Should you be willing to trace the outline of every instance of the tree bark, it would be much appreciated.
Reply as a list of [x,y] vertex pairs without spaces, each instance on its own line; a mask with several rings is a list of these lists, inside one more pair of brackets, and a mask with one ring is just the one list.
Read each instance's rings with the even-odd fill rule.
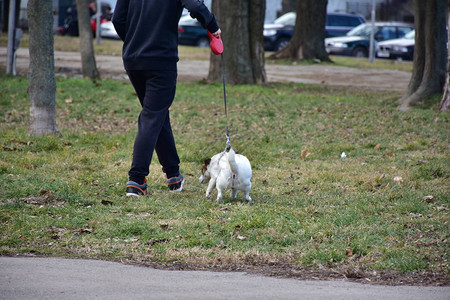
[[426,1],[418,0],[414,0],[415,20],[415,45],[413,63],[413,70],[410,82],[407,91],[399,101],[400,106],[399,110],[408,110],[413,106],[422,102],[434,94],[441,93],[444,85],[447,71],[446,68],[447,53],[446,42],[446,19],[448,8],[444,0],[430,0]]
[[298,0],[282,0],[281,3],[282,9],[281,7],[280,16],[289,12],[296,11],[298,3]]
[[228,1],[212,0],[212,10],[216,16],[220,27],[222,31],[222,38],[224,46],[224,51],[223,56],[224,66],[221,65],[221,57],[211,54],[208,81],[220,81],[222,77],[222,67],[226,73],[227,82],[231,84],[263,84],[267,82],[265,68],[263,42],[263,28],[265,12],[265,1],[255,0],[232,0]]
[[56,123],[56,111],[55,104],[56,84],[54,72],[54,50],[52,2],[45,0],[29,0],[27,7],[27,11],[29,24],[29,43],[30,61],[28,78],[29,80],[28,91],[30,102],[30,121],[29,134],[34,135],[42,135],[59,133]]
[[325,34],[327,0],[304,0],[298,1],[297,12],[297,16],[293,36],[287,46],[281,50],[273,54],[270,58],[289,58],[299,60],[318,59],[322,61],[331,61],[326,51],[324,42],[326,33]]
[[96,66],[95,54],[93,44],[93,33],[92,28],[90,22],[90,15],[87,0],[76,0],[76,4],[78,17],[78,25],[80,41],[80,45],[82,66],[82,70],[83,76],[92,79],[100,79],[100,75]]
[[[448,111],[450,108],[450,51],[448,51],[447,56],[447,70],[446,79],[443,96],[441,100],[440,107],[440,111]],[[450,0],[448,0],[447,5],[447,24],[448,32],[447,30],[448,37],[447,41],[450,41]]]

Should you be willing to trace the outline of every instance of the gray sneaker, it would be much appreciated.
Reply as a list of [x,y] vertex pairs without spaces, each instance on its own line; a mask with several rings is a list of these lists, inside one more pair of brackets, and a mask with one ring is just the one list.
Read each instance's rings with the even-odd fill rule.
[[181,192],[184,184],[185,180],[181,173],[176,177],[172,177],[166,180],[170,191],[173,192]]
[[143,184],[139,184],[133,181],[128,181],[126,187],[126,196],[133,196],[138,197],[147,195],[147,186],[146,179]]

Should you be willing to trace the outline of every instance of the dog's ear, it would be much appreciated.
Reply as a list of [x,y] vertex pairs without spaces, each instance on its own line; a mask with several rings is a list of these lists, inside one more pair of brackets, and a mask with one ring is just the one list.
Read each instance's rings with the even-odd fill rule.
[[203,173],[204,175],[207,170],[208,165],[210,164],[211,160],[210,158],[207,159],[206,160],[205,158],[204,163],[202,167],[202,175]]

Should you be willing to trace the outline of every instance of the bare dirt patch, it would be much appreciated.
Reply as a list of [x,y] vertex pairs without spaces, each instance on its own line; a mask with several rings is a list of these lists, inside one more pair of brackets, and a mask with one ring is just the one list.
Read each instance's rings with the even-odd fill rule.
[[[318,84],[332,86],[343,86],[368,89],[381,90],[389,90],[402,91],[406,90],[411,74],[403,71],[369,69],[353,68],[338,66],[323,65],[319,64],[315,65],[276,65],[266,64],[266,71],[269,82],[292,82],[299,83]],[[197,81],[202,80],[207,77],[209,66],[209,60],[180,59],[178,66],[179,81]],[[76,52],[69,52],[55,51],[55,70],[57,74],[65,76],[81,76],[81,60],[80,53]],[[97,55],[96,60],[97,66],[103,79],[108,79],[127,80],[127,76],[124,70],[121,56],[101,55]],[[29,60],[29,54],[28,49],[18,49],[17,68],[19,74],[24,75],[28,72]],[[5,65],[6,61],[6,49],[0,47],[0,65]]]
[[446,273],[426,271],[405,273],[400,273],[396,271],[385,270],[381,271],[369,270],[362,269],[357,266],[345,266],[330,268],[325,267],[317,269],[305,267],[295,267],[289,262],[281,262],[265,264],[247,264],[243,263],[227,264],[210,264],[206,265],[201,263],[196,264],[192,262],[188,263],[178,262],[164,263],[130,260],[132,261],[122,260],[120,262],[135,265],[146,266],[159,269],[180,270],[214,271],[223,272],[244,272],[266,276],[282,278],[292,278],[300,280],[342,280],[366,284],[398,286],[399,285],[422,286],[450,286],[450,277]]

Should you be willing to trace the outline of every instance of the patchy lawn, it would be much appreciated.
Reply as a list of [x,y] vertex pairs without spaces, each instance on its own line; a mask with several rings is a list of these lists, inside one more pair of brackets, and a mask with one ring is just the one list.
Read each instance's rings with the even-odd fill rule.
[[57,122],[62,136],[31,137],[27,135],[28,114],[27,79],[1,76],[0,85],[0,148],[0,255],[38,255],[102,259],[180,269],[243,270],[273,275],[306,278],[345,278],[369,283],[445,285],[450,284],[448,262],[450,166],[449,155],[449,115],[427,105],[403,113],[396,109],[397,92],[381,92],[296,84],[271,84],[267,86],[237,86],[228,88],[231,139],[233,147],[251,160],[254,174],[251,195],[255,203],[249,206],[241,197],[236,200],[225,197],[223,205],[204,199],[206,186],[197,183],[202,160],[223,150],[225,143],[225,123],[221,85],[179,84],[171,115],[183,172],[187,180],[184,191],[179,194],[168,193],[157,159],[152,163],[149,184],[150,196],[134,199],[124,198],[124,188],[130,163],[139,106],[131,84],[107,80],[95,83],[80,79],[57,79]]

